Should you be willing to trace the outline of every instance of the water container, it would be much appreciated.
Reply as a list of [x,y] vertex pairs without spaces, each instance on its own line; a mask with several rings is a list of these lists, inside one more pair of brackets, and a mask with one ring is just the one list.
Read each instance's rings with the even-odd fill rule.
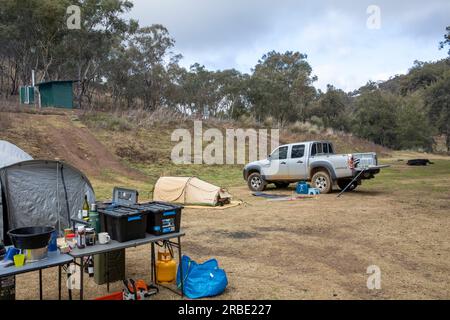
[[309,195],[308,194],[308,190],[309,192],[310,185],[304,181],[300,181],[297,185],[296,189],[296,193],[299,194]]
[[54,230],[56,231],[52,232],[50,241],[48,247],[48,251],[51,252],[57,251],[57,245],[58,231]]
[[97,211],[90,211],[89,216],[89,221],[91,228],[93,228],[97,234],[101,232],[100,217]]

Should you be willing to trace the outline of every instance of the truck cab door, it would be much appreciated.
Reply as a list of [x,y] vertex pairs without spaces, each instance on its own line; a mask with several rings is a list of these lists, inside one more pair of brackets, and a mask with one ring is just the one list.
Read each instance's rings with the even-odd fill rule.
[[290,152],[290,157],[288,161],[289,176],[291,180],[305,180],[308,178],[307,169],[306,148],[305,144],[300,144],[296,145],[293,145]]
[[269,181],[274,180],[278,180],[287,179],[289,175],[288,162],[288,156],[289,146],[282,146],[275,150],[271,155],[269,159],[270,162],[268,167],[264,171],[265,179]]

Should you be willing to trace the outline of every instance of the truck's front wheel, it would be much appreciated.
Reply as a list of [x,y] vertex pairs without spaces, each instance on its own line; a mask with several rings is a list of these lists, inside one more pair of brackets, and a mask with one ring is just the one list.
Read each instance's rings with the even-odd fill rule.
[[256,172],[250,175],[247,180],[250,190],[260,192],[260,191],[264,191],[267,185],[267,182],[261,177],[260,173]]
[[332,182],[330,177],[328,173],[324,171],[319,171],[313,175],[312,179],[312,183],[313,187],[319,189],[322,194],[326,194],[331,192],[332,190]]

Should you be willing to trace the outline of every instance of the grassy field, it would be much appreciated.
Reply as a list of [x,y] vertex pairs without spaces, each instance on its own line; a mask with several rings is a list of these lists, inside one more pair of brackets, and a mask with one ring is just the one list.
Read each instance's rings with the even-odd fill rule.
[[369,190],[384,190],[392,192],[403,190],[410,191],[423,191],[423,195],[435,195],[448,194],[450,187],[450,160],[437,159],[432,161],[434,164],[424,167],[417,167],[407,166],[405,161],[399,161],[395,159],[383,159],[380,163],[388,164],[392,166],[383,170],[381,174],[377,175],[375,179],[365,182],[363,187]]
[[[111,191],[114,186],[118,184],[122,186],[133,187],[141,190],[141,194],[145,199],[149,199],[153,190],[154,185],[160,176],[194,176],[225,188],[245,186],[246,184],[242,176],[242,166],[173,165],[169,163],[165,164],[143,164],[139,165],[130,163],[125,164],[143,173],[144,182],[123,177],[119,179],[112,173],[104,172],[101,177],[92,179],[97,195],[101,199],[109,199],[111,195]],[[444,156],[442,159],[432,159],[433,164],[425,167],[413,167],[407,166],[405,160],[401,161],[395,158],[385,158],[380,160],[380,163],[390,165],[390,167],[383,170],[375,179],[363,181],[362,189],[367,190],[382,190],[391,192],[412,190],[410,191],[422,190],[426,193],[437,195],[446,194],[450,188],[450,157],[446,161]],[[420,153],[415,155],[420,157]]]

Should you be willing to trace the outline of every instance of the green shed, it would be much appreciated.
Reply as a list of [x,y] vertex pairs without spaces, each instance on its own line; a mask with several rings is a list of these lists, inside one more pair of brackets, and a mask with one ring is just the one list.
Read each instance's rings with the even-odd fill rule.
[[35,87],[31,86],[21,86],[19,90],[20,99],[20,103],[23,104],[34,104],[35,99]]
[[74,80],[65,80],[63,81],[52,81],[44,82],[37,84],[39,88],[41,103],[41,107],[52,107],[73,109],[73,86]]

